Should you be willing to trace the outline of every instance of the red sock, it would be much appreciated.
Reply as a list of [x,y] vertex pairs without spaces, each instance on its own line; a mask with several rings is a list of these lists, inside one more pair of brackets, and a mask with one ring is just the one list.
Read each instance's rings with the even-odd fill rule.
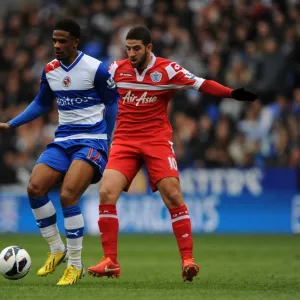
[[100,233],[100,236],[102,243],[103,250],[106,257],[110,257],[115,264],[117,261],[117,242],[118,238],[119,224],[117,215],[116,206],[114,205],[99,205],[99,216],[98,225]]
[[171,215],[172,225],[173,231],[177,240],[178,246],[181,256],[182,259],[186,259],[194,257],[193,256],[193,247],[192,232],[190,219],[188,211],[186,205],[182,205],[182,206],[171,209],[169,211]]

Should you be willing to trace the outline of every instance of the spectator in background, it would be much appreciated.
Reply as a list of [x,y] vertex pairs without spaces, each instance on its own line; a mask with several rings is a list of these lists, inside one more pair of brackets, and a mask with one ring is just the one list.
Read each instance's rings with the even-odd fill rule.
[[263,42],[263,49],[262,54],[261,61],[258,67],[258,73],[256,86],[259,93],[264,103],[268,103],[272,102],[277,93],[283,92],[286,85],[286,79],[287,75],[286,64],[285,58],[278,48],[278,44],[275,39],[270,37]]
[[224,167],[226,168],[232,166],[232,161],[230,156],[228,146],[229,148],[230,138],[231,138],[230,133],[230,126],[228,118],[224,116],[222,116],[216,125],[214,135],[214,139],[208,146],[205,150],[205,166],[211,168],[220,168]]
[[214,132],[213,123],[211,119],[208,115],[205,114],[200,116],[198,123],[198,127],[195,136],[191,139],[190,143],[190,147],[193,161],[194,161],[194,166],[199,167],[204,167],[206,166],[205,157],[205,152],[208,147],[212,142],[213,140],[213,136]]
[[[174,123],[178,122],[177,112],[184,116],[180,127],[174,126],[175,151],[182,167],[193,165],[198,166],[295,166],[299,165],[300,115],[300,33],[299,21],[300,11],[299,1],[260,0],[250,1],[180,0],[172,1],[150,0],[137,1],[103,0],[76,0],[76,2],[64,1],[44,1],[39,4],[26,4],[15,7],[9,6],[0,17],[0,107],[1,122],[9,120],[36,95],[39,87],[37,80],[45,63],[51,59],[51,45],[45,38],[52,34],[52,29],[57,20],[66,16],[75,18],[83,28],[82,49],[109,65],[113,61],[125,58],[125,50],[122,43],[129,27],[134,24],[144,24],[151,28],[156,56],[163,56],[176,60],[198,76],[226,83],[231,86],[242,84],[255,91],[261,96],[261,102],[246,105],[242,103],[229,101],[183,91],[175,96],[169,108],[170,120]],[[26,181],[33,163],[39,154],[39,149],[48,142],[56,119],[51,111],[40,123],[32,124],[32,128],[26,128],[34,133],[32,137],[25,132],[15,131],[13,138],[0,137],[0,164],[10,176],[0,179],[0,184],[10,177],[10,182]],[[221,143],[224,147],[221,160],[212,158]],[[14,163],[10,160],[13,154]],[[223,120],[225,114],[227,121]]]

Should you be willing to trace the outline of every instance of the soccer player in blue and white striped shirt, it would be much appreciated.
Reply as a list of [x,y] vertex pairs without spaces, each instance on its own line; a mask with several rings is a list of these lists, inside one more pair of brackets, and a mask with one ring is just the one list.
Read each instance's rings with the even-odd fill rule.
[[[47,64],[42,74],[39,93],[28,107],[18,116],[7,123],[0,123],[0,130],[15,128],[29,122],[38,117],[51,108],[55,98],[58,105],[59,125],[55,133],[55,140],[49,144],[38,160],[32,172],[29,185],[27,189],[30,203],[33,213],[42,235],[50,245],[50,253],[45,263],[38,271],[38,276],[45,276],[54,271],[57,265],[68,258],[68,266],[57,285],[68,285],[76,283],[84,274],[81,257],[84,223],[83,217],[78,202],[81,196],[90,184],[98,182],[101,178],[108,159],[108,147],[116,119],[119,95],[113,80],[107,70],[100,61],[77,50],[80,36],[80,27],[74,20],[64,19],[56,24],[53,33],[53,45],[56,58]],[[49,190],[63,179],[60,197],[64,218],[67,248],[62,241],[57,226],[57,218],[56,211],[48,195]]]

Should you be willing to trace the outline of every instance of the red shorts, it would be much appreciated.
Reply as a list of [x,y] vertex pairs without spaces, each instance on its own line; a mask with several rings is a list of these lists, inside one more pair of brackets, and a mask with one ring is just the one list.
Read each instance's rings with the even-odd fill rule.
[[132,141],[128,142],[122,141],[113,142],[110,152],[106,169],[113,169],[118,171],[125,175],[128,181],[128,185],[124,191],[127,191],[132,181],[141,167],[142,167],[144,163],[147,169],[150,185],[153,192],[157,191],[156,183],[160,180],[167,177],[175,177],[179,179],[179,176],[176,159],[172,145],[174,144],[170,141],[156,141],[138,142]]

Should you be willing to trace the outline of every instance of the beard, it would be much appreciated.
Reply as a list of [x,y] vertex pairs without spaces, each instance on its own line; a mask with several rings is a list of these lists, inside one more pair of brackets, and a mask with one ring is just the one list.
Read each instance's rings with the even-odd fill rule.
[[147,59],[147,52],[145,51],[144,55],[143,55],[135,66],[132,67],[135,67],[137,69],[143,69],[146,61]]

